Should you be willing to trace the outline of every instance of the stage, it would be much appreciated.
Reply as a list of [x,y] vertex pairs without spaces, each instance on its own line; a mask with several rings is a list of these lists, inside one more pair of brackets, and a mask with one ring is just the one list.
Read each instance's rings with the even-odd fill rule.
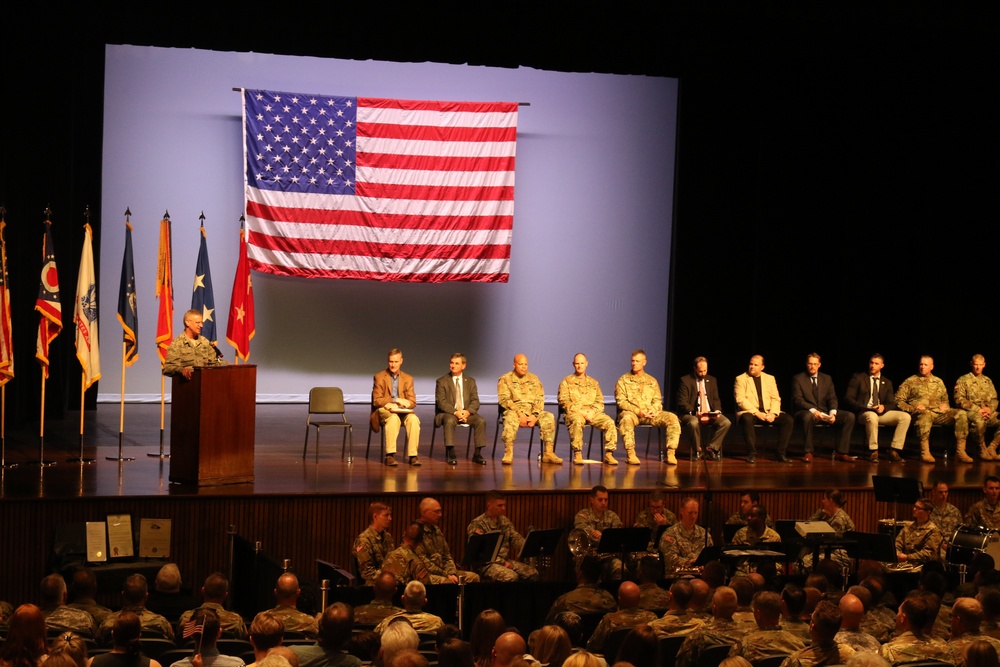
[[[354,537],[366,526],[365,509],[371,501],[387,502],[394,510],[393,535],[398,536],[407,521],[415,517],[420,499],[430,494],[440,499],[444,509],[443,528],[456,559],[460,557],[467,523],[483,510],[482,493],[495,487],[508,493],[508,515],[519,529],[568,527],[592,486],[602,484],[611,490],[610,507],[629,525],[652,489],[668,492],[667,507],[676,512],[681,496],[691,494],[702,502],[702,521],[709,524],[718,542],[725,519],[737,509],[740,489],[757,489],[771,516],[784,519],[806,518],[818,508],[823,489],[837,487],[846,493],[846,508],[860,531],[875,532],[878,519],[891,517],[893,507],[873,500],[871,475],[916,478],[928,486],[941,479],[952,487],[951,501],[963,510],[981,497],[982,477],[1000,471],[1000,462],[966,465],[942,459],[938,442],[938,463],[930,466],[911,459],[902,464],[831,461],[829,445],[820,437],[815,461],[804,465],[798,433],[789,449],[790,465],[770,460],[773,439],[759,438],[757,464],[747,464],[740,434],[730,431],[722,462],[690,461],[687,444],[682,440],[677,467],[658,462],[655,433],[647,456],[645,430],[636,433],[641,466],[626,466],[620,442],[617,468],[601,465],[599,436],[586,466],[569,464],[569,438],[561,426],[555,452],[566,460],[562,465],[541,465],[536,460],[539,444],[536,437],[530,460],[527,456],[527,430],[522,431],[515,447],[514,466],[501,465],[502,442],[491,459],[495,420],[494,406],[483,408],[488,421],[485,467],[474,465],[465,456],[466,432],[457,433],[458,466],[446,465],[442,436],[438,432],[432,459],[429,455],[433,409],[421,407],[420,467],[382,465],[378,433],[373,435],[371,456],[365,458],[369,407],[349,404],[347,418],[353,425],[353,462],[342,459],[341,430],[328,427],[322,431],[318,463],[315,458],[315,431],[310,429],[307,457],[302,457],[307,407],[303,404],[258,404],[256,413],[255,482],[247,484],[196,488],[169,483],[170,460],[147,456],[160,452],[159,405],[126,404],[123,453],[134,461],[108,461],[118,455],[119,406],[104,404],[86,415],[83,455],[96,461],[86,464],[64,462],[79,454],[79,413],[46,423],[45,458],[59,462],[46,468],[26,462],[39,458],[37,424],[7,433],[5,459],[18,467],[4,470],[0,479],[0,531],[5,549],[5,566],[0,569],[0,600],[25,601],[36,598],[37,582],[46,574],[55,526],[63,523],[104,520],[109,513],[131,513],[136,526],[140,518],[172,519],[172,560],[178,561],[187,580],[197,581],[226,564],[226,534],[230,527],[277,559],[289,558],[301,574],[313,575],[315,558],[348,565]],[[557,553],[551,578],[567,577],[565,545]],[[861,430],[856,430],[852,452],[860,454]],[[909,442],[904,453],[914,458],[916,442]],[[900,518],[911,518],[908,506],[900,508]],[[169,405],[165,449],[169,453]]]

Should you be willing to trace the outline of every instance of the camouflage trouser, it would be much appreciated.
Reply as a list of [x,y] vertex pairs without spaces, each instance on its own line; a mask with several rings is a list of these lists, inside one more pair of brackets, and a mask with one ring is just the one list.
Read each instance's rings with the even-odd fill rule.
[[[598,556],[602,565],[602,581],[610,581],[608,580],[618,581],[622,580],[623,565],[621,560],[616,557],[608,555]],[[574,556],[575,567],[578,571],[581,562],[585,556]]]
[[969,433],[967,413],[962,409],[953,408],[943,413],[938,413],[927,410],[915,414],[913,419],[916,423],[918,435],[922,439],[929,437],[932,425],[940,425],[955,424],[955,435],[957,439],[965,439]]
[[634,430],[637,425],[649,425],[660,428],[666,428],[666,450],[677,450],[680,434],[680,423],[678,417],[669,411],[662,411],[652,418],[642,418],[630,411],[624,411],[620,414],[618,426],[623,440],[625,450],[634,449],[635,441]]
[[518,562],[511,562],[511,568],[496,563],[488,565],[481,573],[482,581],[512,582],[520,580],[537,580],[539,575],[536,569],[529,565]]
[[[519,418],[517,412],[512,410],[504,411],[503,429],[501,438],[505,446],[513,443],[516,437],[519,426]],[[541,442],[550,444],[553,440],[555,429],[555,419],[551,412],[545,411],[539,412],[537,423],[540,433]]]
[[968,430],[975,445],[984,444],[985,432],[987,427],[996,427],[1000,426],[1000,420],[996,414],[987,419],[982,417],[978,411],[967,411],[966,413],[969,426]]
[[[616,426],[613,419],[607,415],[602,413],[595,416],[590,424],[595,428],[604,432],[604,447],[606,451],[612,451],[616,449],[618,434]],[[571,439],[571,447],[573,451],[581,451],[583,440],[583,428],[588,423],[582,414],[571,415],[567,413],[564,417],[567,429]]]

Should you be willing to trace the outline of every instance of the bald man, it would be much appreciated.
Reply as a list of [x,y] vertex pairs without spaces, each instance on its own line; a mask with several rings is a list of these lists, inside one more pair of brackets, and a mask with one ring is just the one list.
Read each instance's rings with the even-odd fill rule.
[[513,464],[513,445],[518,429],[539,427],[543,451],[542,463],[562,464],[563,460],[555,455],[553,445],[555,429],[555,420],[552,413],[544,410],[545,396],[543,386],[538,376],[528,371],[528,358],[523,354],[517,354],[513,360],[513,369],[498,379],[498,405],[503,412],[503,428],[501,438],[506,449],[501,464],[508,465]]
[[439,526],[443,513],[440,503],[435,499],[429,497],[422,500],[419,507],[419,522],[423,525],[424,531],[422,541],[416,546],[416,552],[424,562],[426,569],[430,574],[445,577],[453,583],[459,583],[459,574],[463,577],[466,583],[479,582],[480,578],[476,573],[464,571],[459,572],[452,557],[446,540]]
[[863,602],[855,595],[849,593],[840,598],[839,607],[842,618],[841,629],[834,638],[835,643],[851,646],[857,652],[863,651],[867,652],[878,653],[881,643],[873,636],[860,630],[860,625],[865,613]]
[[648,623],[658,617],[653,612],[639,608],[640,592],[638,585],[630,581],[624,581],[618,588],[618,610],[604,615],[586,645],[588,651],[600,653],[604,650],[607,640],[614,631],[623,628],[631,628],[643,623]]
[[524,639],[520,635],[515,632],[507,632],[500,635],[496,640],[493,651],[493,667],[509,667],[515,659],[522,657],[526,652],[526,644]]
[[734,620],[733,615],[737,608],[737,599],[736,592],[728,586],[718,586],[712,598],[712,618],[686,636],[675,660],[676,667],[688,667],[697,664],[700,653],[709,646],[724,645],[735,645],[747,632],[749,626]]
[[294,574],[286,572],[278,578],[274,593],[278,605],[269,611],[282,622],[286,631],[302,632],[305,636],[311,639],[316,637],[318,632],[318,625],[315,618],[298,610],[296,606],[297,600],[301,593],[298,580]]
[[981,633],[981,626],[983,618],[983,608],[980,602],[973,598],[962,597],[957,599],[952,607],[951,620],[951,634],[947,643],[952,649],[956,658],[956,664],[960,667],[964,664],[964,651],[972,642],[980,640],[988,642],[1000,653],[1000,639],[985,635]]

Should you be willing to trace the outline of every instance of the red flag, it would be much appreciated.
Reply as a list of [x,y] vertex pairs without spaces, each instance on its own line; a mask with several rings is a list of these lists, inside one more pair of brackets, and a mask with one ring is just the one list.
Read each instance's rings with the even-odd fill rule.
[[235,348],[237,357],[246,363],[250,353],[250,341],[255,334],[254,302],[251,276],[248,263],[247,252],[246,231],[241,227],[238,264],[233,289],[227,329],[227,342]]
[[0,387],[14,377],[14,371],[11,330],[11,312],[6,259],[6,249],[3,231],[7,223],[0,218]]
[[159,253],[157,274],[156,295],[159,299],[156,335],[156,341],[161,364],[165,361],[169,347],[173,339],[173,307],[171,241],[171,230],[169,218],[165,216],[160,225]]
[[41,365],[44,377],[49,378],[49,345],[62,329],[61,312],[61,306],[57,270],[51,231],[51,222],[47,218],[44,223],[45,231],[43,238],[43,262],[40,278],[40,286],[35,308],[40,313],[38,334],[36,344],[36,357]]

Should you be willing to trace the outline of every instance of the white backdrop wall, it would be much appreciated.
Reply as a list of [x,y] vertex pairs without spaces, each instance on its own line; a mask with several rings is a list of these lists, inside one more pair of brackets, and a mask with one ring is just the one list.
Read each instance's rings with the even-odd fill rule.
[[434,379],[447,372],[450,353],[460,350],[469,356],[468,373],[478,378],[483,402],[495,401],[497,376],[510,369],[513,355],[523,351],[553,397],[577,350],[588,354],[591,373],[609,396],[616,378],[628,370],[629,353],[638,346],[648,350],[650,371],[660,376],[665,352],[677,98],[676,79],[416,63],[363,62],[272,55],[109,45],[106,50],[101,299],[102,402],[120,399],[121,329],[115,318],[124,235],[124,210],[131,208],[139,319],[140,359],[126,372],[126,401],[159,400],[160,366],[154,345],[156,318],[155,285],[159,220],[167,209],[173,222],[175,334],[190,303],[199,240],[199,213],[205,212],[220,348],[231,362],[233,349],[224,343],[243,206],[241,114],[239,87],[314,93],[417,99],[527,102],[519,114],[511,273],[509,284],[406,284],[296,279],[253,273],[257,330],[249,361],[258,365],[258,401],[305,401],[310,386],[340,385],[351,403],[369,401],[372,374],[385,366],[386,350],[396,346],[404,351],[404,369],[414,375],[420,401],[432,400]]

